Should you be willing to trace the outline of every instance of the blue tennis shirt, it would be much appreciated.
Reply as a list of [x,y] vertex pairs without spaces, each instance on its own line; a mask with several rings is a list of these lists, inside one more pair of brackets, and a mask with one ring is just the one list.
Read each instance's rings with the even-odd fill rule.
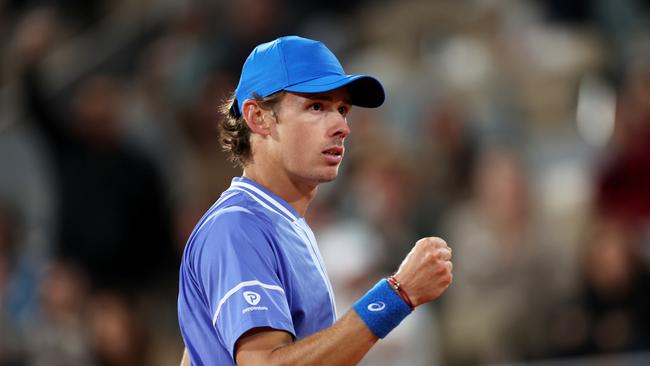
[[313,233],[305,221],[289,204],[260,185],[246,178],[234,178],[230,186],[197,224],[185,247],[180,270],[178,313],[181,332],[193,365],[234,365],[234,346],[239,337],[252,328],[269,327],[291,333],[295,339],[300,339],[332,325],[336,318],[333,294]]

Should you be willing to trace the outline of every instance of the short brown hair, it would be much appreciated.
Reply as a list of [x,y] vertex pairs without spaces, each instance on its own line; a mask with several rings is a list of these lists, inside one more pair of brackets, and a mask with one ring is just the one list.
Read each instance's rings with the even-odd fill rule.
[[[221,105],[219,110],[220,118],[218,125],[219,140],[222,150],[228,153],[230,161],[236,165],[243,168],[246,163],[251,160],[250,130],[242,114],[237,118],[232,115],[230,111],[235,100],[234,93]],[[275,114],[277,106],[281,101],[287,92],[281,91],[266,97],[262,97],[256,94],[253,95],[253,99],[259,104],[262,109],[270,110]]]

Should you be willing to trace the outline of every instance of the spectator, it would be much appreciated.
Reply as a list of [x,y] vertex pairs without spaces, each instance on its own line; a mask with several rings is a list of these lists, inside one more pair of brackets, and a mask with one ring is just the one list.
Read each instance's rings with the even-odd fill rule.
[[28,329],[26,338],[29,351],[29,364],[36,366],[92,366],[82,317],[86,291],[86,278],[72,266],[63,262],[57,262],[51,264],[43,274],[40,291],[40,306],[38,315]]
[[544,244],[543,237],[536,226],[529,202],[527,179],[519,158],[514,152],[502,149],[493,149],[482,154],[476,167],[473,183],[473,195],[469,202],[461,204],[451,211],[444,224],[448,231],[447,240],[454,245],[455,265],[455,285],[441,305],[442,331],[447,360],[450,365],[472,365],[484,362],[506,362],[524,358],[535,352],[533,345],[539,329],[540,301],[552,301],[543,299],[544,289],[551,280],[546,275],[552,272],[544,258]]
[[158,274],[171,274],[174,266],[166,192],[158,172],[146,156],[122,143],[119,111],[121,107],[121,90],[117,81],[109,76],[96,76],[84,82],[76,92],[71,109],[72,121],[62,118],[63,114],[52,106],[52,102],[45,97],[36,64],[27,64],[23,76],[26,107],[51,152],[53,165],[56,170],[59,202],[59,236],[55,243],[57,255],[77,263],[88,274],[93,285],[99,287],[114,287],[124,289],[141,289],[151,285]]
[[90,337],[95,360],[98,366],[146,366],[151,365],[148,344],[148,332],[143,328],[143,324],[139,319],[134,307],[130,301],[118,293],[110,292],[101,292],[94,295],[89,302],[88,317],[90,328]]
[[12,365],[19,364],[24,360],[26,351],[24,345],[24,335],[19,323],[10,309],[10,304],[16,282],[16,254],[18,241],[18,235],[21,230],[14,213],[4,204],[0,204],[0,334],[3,340],[0,344],[0,365]]
[[637,237],[629,223],[608,219],[599,219],[592,227],[592,232],[587,239],[582,259],[581,274],[582,288],[579,292],[551,315],[549,335],[553,352],[559,356],[568,356],[617,353],[650,349],[650,317],[647,310],[650,306],[650,295],[647,290],[650,286],[648,269],[641,260]]

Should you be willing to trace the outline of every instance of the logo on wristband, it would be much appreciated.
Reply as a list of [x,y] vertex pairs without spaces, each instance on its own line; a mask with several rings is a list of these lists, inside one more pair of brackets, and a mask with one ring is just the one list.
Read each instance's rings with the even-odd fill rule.
[[386,306],[387,305],[383,302],[380,301],[376,302],[375,302],[368,305],[367,308],[369,311],[376,312],[382,311]]

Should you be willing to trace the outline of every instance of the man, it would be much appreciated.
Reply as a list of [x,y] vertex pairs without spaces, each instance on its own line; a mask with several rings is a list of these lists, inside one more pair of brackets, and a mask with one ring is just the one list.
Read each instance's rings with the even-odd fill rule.
[[395,275],[382,280],[337,321],[332,290],[312,232],[303,217],[320,184],[335,179],[344,154],[344,141],[350,132],[346,119],[352,105],[377,108],[384,102],[384,91],[378,80],[366,75],[347,75],[334,55],[322,43],[290,35],[256,47],[244,64],[240,80],[220,128],[222,145],[243,168],[243,177],[234,178],[231,185],[198,223],[187,244],[181,265],[178,310],[181,331],[187,348],[183,363],[197,365],[355,365],[379,339],[383,338],[417,306],[439,297],[452,281],[451,250],[442,239],[425,238],[418,241]]

